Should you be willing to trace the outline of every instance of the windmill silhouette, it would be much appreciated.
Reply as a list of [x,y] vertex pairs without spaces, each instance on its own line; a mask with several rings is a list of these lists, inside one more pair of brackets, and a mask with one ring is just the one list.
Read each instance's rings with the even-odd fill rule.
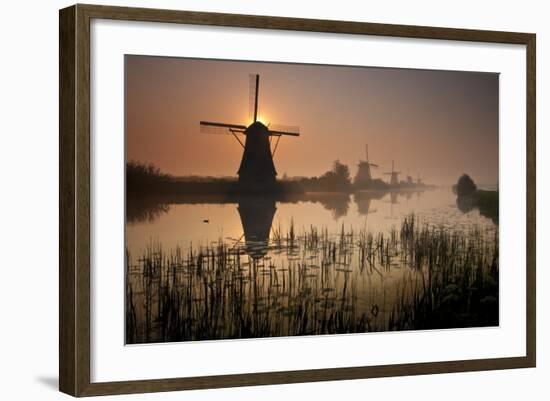
[[410,169],[407,169],[406,183],[409,185],[413,185],[413,179],[411,175],[410,174]]
[[[244,150],[238,171],[239,183],[251,187],[263,187],[275,184],[277,174],[273,160],[281,136],[299,136],[299,127],[266,125],[258,119],[259,74],[250,74],[249,112],[252,122],[249,126],[245,125],[206,121],[200,121],[201,132],[210,133],[232,134]],[[271,148],[272,137],[276,138],[273,150]],[[245,135],[244,144],[239,135]]]
[[269,247],[269,239],[274,216],[277,210],[275,198],[268,196],[254,197],[244,196],[239,199],[237,209],[240,217],[243,230],[243,235],[245,239],[244,250],[252,259],[257,260],[267,255]]
[[388,175],[390,175],[390,179],[389,184],[392,186],[396,186],[399,184],[398,177],[398,175],[402,172],[395,171],[394,166],[394,160],[392,160],[392,168],[391,172],[387,172],[383,174]]
[[372,179],[371,168],[378,168],[378,165],[370,162],[369,160],[368,147],[368,143],[365,148],[366,152],[366,161],[360,161],[358,165],[358,170],[354,180],[354,184],[358,187],[364,187],[368,185]]

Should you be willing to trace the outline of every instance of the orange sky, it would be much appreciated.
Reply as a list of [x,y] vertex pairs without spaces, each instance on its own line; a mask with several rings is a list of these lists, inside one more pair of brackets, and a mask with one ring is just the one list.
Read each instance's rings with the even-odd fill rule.
[[259,117],[264,123],[300,126],[301,137],[282,137],[275,158],[275,163],[279,176],[318,176],[327,170],[336,158],[347,164],[354,175],[358,160],[364,157],[365,143],[369,144],[369,158],[382,168],[373,171],[374,178],[391,169],[391,160],[395,159],[396,169],[416,177],[418,173],[429,182],[439,184],[453,184],[462,173],[469,173],[479,184],[496,184],[498,176],[498,74],[459,72],[226,61],[142,56],[126,56],[125,87],[126,159],[156,164],[163,171],[179,176],[192,174],[220,176],[236,175],[243,149],[232,136],[199,133],[199,120],[244,124],[248,123],[249,73],[260,73]]

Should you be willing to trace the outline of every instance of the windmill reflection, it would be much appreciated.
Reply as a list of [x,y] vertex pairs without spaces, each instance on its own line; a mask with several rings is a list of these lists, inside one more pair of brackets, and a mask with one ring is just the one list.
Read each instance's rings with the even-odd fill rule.
[[357,210],[359,214],[365,216],[369,214],[374,213],[378,210],[375,209],[371,209],[371,200],[379,200],[385,196],[386,192],[380,191],[360,191],[353,194],[354,201],[357,206]]
[[331,193],[329,194],[324,194],[317,199],[323,206],[327,210],[331,211],[334,220],[336,220],[347,215],[349,208],[350,198],[349,194],[345,193]]
[[399,203],[398,198],[399,193],[396,191],[392,191],[388,194],[390,195],[389,199],[390,207],[390,212],[389,216],[386,217],[392,219],[394,218],[394,212],[393,214],[394,205],[395,205]]
[[271,228],[276,210],[276,204],[275,199],[263,197],[243,197],[238,199],[238,205],[237,209],[241,220],[245,241],[244,249],[247,254],[254,259],[259,259],[267,255],[269,247],[269,241]]

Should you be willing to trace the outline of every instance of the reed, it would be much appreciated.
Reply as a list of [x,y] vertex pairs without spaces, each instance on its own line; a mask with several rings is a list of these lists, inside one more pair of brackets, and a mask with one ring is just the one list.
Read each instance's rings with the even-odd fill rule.
[[415,215],[409,215],[402,222],[400,228],[374,234],[364,227],[358,231],[342,226],[338,233],[330,234],[326,228],[312,226],[297,230],[292,220],[286,231],[279,225],[273,229],[265,257],[251,258],[241,242],[231,243],[221,238],[216,242],[165,251],[159,243],[152,243],[136,261],[127,252],[126,309],[126,343],[137,343],[353,333],[374,331],[482,326],[498,324],[498,229],[485,231],[473,226],[469,231],[453,231],[421,223]]

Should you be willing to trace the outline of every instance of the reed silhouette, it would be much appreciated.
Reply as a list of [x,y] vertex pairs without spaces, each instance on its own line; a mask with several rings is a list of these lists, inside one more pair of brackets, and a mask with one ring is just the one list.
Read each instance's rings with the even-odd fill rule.
[[[296,228],[292,222],[288,227],[274,227],[271,236],[266,241],[263,224],[246,227],[248,218],[262,212],[267,225],[274,210],[256,204],[242,203],[243,229],[257,241],[226,240],[221,238],[216,243],[185,249],[164,250],[161,245],[153,243],[142,255],[130,255],[127,251],[126,312],[126,343],[138,343],[352,333],[375,331],[487,326],[498,325],[498,230],[484,231],[474,226],[468,231],[451,231],[425,224],[413,214],[404,218],[399,229],[392,229],[389,234],[369,232],[366,228],[358,231],[342,227],[339,233],[331,233],[320,227]],[[395,294],[393,302],[387,305],[380,301],[380,294],[367,295],[359,290],[360,284],[393,269],[407,269],[407,274],[390,290]],[[269,255],[283,255],[276,261]]]

